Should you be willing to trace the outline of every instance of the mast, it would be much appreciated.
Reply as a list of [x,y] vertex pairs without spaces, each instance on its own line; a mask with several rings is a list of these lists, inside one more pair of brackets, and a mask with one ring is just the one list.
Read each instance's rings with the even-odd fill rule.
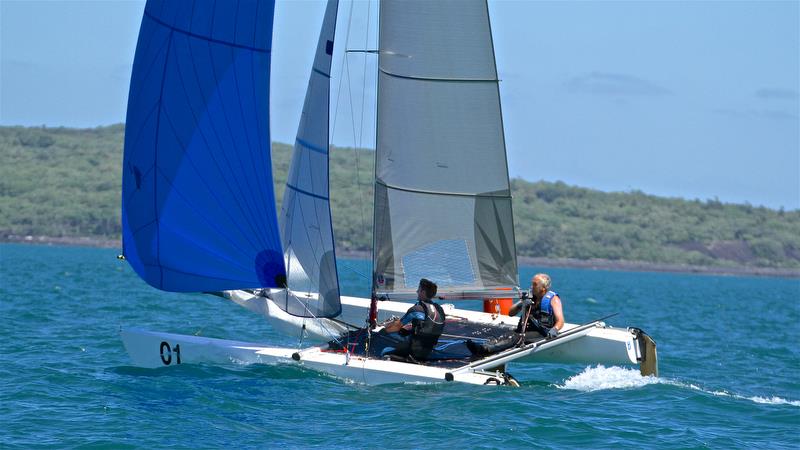
[[[371,301],[367,321],[370,328],[375,328],[377,324],[378,308],[377,303],[379,299],[377,289],[379,285],[375,266],[377,243],[375,229],[375,225],[378,219],[377,212],[375,208],[377,201],[377,149],[378,135],[380,132],[378,125],[380,119],[378,113],[379,110],[380,96],[376,95],[375,117],[376,135],[375,144],[376,142],[375,160],[373,166],[373,222],[372,269],[373,267],[371,294]],[[377,72],[381,71],[380,70],[381,29],[380,19],[382,10],[381,1],[377,1],[378,15],[377,52],[378,57]],[[377,76],[376,83],[376,91],[380,93],[380,76]]]

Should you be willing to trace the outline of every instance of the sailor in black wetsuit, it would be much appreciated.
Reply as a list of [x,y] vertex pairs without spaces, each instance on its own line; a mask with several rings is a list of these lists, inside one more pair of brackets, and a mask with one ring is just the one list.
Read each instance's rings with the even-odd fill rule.
[[429,280],[422,278],[417,289],[418,302],[409,309],[403,317],[387,324],[383,331],[387,333],[396,333],[397,342],[394,346],[386,348],[382,354],[386,355],[390,354],[401,357],[411,357],[417,361],[425,360],[431,353],[443,331],[445,322],[445,315],[441,306],[431,300],[437,293],[437,285]]
[[514,333],[480,344],[469,340],[465,343],[473,354],[484,355],[498,352],[512,347],[523,342],[528,343],[544,337],[550,339],[557,337],[564,324],[564,318],[561,300],[557,293],[550,290],[551,284],[551,278],[546,274],[536,274],[531,281],[531,299],[526,298],[515,304],[509,311],[509,315],[513,316],[522,311],[520,320]]

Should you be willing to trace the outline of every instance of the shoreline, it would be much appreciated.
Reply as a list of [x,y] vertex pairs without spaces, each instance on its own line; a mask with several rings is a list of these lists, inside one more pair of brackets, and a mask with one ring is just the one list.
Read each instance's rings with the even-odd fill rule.
[[[662,272],[685,273],[716,275],[754,276],[800,278],[800,269],[739,266],[735,267],[711,266],[697,266],[682,264],[656,263],[652,262],[596,259],[583,260],[568,258],[546,258],[540,257],[518,256],[519,265],[558,268],[644,272]],[[38,245],[74,246],[104,248],[121,248],[121,241],[117,239],[107,239],[95,237],[64,237],[8,235],[2,235],[0,239],[0,243],[8,243]],[[337,251],[337,257],[369,259],[372,253],[361,251]]]

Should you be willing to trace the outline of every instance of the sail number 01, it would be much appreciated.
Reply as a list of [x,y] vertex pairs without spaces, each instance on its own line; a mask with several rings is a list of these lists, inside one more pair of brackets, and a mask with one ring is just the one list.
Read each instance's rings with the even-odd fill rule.
[[169,343],[163,340],[160,345],[160,356],[162,361],[164,365],[171,365],[173,358],[173,351],[176,357],[176,364],[181,364],[180,348],[180,344],[177,344],[172,348]]

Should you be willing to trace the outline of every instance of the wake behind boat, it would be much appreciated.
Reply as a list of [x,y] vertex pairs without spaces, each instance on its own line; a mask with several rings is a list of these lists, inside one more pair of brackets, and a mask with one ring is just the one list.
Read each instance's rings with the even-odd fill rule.
[[512,362],[558,362],[640,364],[643,374],[657,374],[655,343],[640,330],[609,328],[600,320],[581,325],[566,324],[557,338],[536,340],[489,356],[473,356],[465,347],[466,339],[484,340],[509,332],[517,320],[502,316],[447,307],[443,333],[431,355],[423,360],[383,354],[391,342],[378,322],[403,314],[410,305],[396,300],[410,299],[421,277],[435,280],[442,300],[517,298],[521,296],[497,72],[486,0],[419,2],[383,0],[380,4],[377,102],[373,232],[372,295],[369,299],[340,296],[328,181],[331,63],[334,53],[338,0],[328,0],[298,131],[280,214],[274,209],[269,142],[269,72],[274,1],[262,0],[237,8],[201,3],[147,1],[131,81],[123,167],[123,254],[140,277],[158,289],[182,292],[220,292],[238,304],[265,316],[275,328],[293,336],[323,339],[327,343],[300,349],[131,329],[122,330],[123,341],[135,364],[146,368],[205,362],[290,363],[368,384],[453,381],[477,384],[516,384],[505,368]]

